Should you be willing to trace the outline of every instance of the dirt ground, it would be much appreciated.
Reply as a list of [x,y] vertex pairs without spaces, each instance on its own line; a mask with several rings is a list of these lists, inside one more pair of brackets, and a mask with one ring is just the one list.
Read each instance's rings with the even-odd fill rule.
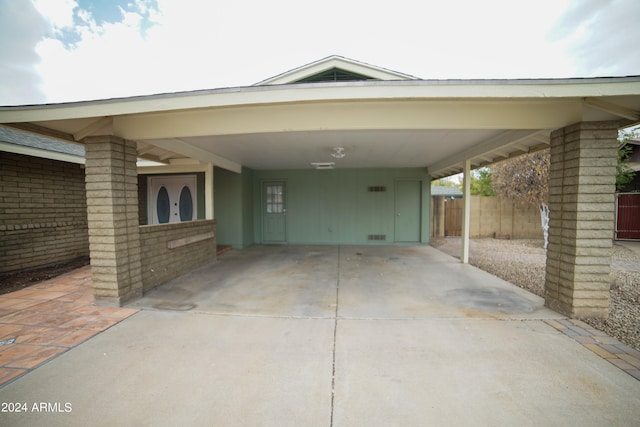
[[81,257],[73,260],[49,265],[32,269],[8,273],[0,273],[0,295],[19,290],[32,285],[38,282],[49,279],[89,264],[89,257]]

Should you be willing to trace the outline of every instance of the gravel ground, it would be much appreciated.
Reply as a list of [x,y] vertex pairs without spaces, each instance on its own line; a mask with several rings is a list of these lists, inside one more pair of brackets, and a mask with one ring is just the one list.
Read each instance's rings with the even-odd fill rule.
[[[469,259],[471,264],[544,298],[544,289],[546,254],[542,240],[500,240],[488,238],[470,240]],[[640,350],[640,255],[617,243],[613,247],[611,282],[611,299],[609,319],[585,319],[586,323],[635,348]],[[461,250],[461,239],[457,237],[450,237],[432,243],[437,249],[458,258]]]

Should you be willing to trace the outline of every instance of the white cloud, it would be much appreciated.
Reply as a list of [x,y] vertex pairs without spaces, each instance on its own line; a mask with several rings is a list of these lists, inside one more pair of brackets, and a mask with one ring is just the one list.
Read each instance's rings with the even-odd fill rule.
[[[13,56],[0,52],[0,76],[14,75],[25,90],[11,96],[30,102],[42,102],[36,91],[39,78],[48,102],[92,99],[218,87],[248,85],[284,71],[332,54],[337,54],[426,78],[526,78],[640,74],[636,42],[640,37],[640,28],[634,20],[640,13],[640,3],[636,0],[539,0],[535,2],[515,2],[511,0],[455,1],[396,0],[392,5],[377,6],[369,1],[326,0],[321,7],[302,8],[297,0],[210,2],[195,0],[157,0],[157,9],[152,0],[127,0],[116,14],[111,4],[110,20],[98,19],[73,0],[34,0],[37,9],[46,21],[31,8],[29,30],[20,29],[20,42],[9,46]],[[6,2],[1,4],[0,17],[7,16],[5,12],[18,16],[14,21],[27,23],[26,18]],[[0,82],[0,96],[8,92],[3,78]],[[0,44],[9,30],[0,26]],[[20,62],[23,72],[6,65]]]
[[33,0],[34,8],[52,25],[54,29],[59,29],[73,26],[73,11],[78,5],[75,0]]

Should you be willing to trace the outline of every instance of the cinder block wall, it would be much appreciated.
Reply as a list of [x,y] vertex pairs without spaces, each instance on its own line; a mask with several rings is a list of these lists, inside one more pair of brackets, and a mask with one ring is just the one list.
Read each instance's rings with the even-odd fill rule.
[[471,202],[472,206],[471,211],[471,237],[493,237],[494,233],[511,236],[514,239],[543,238],[539,209],[534,206],[518,203],[498,197],[491,197],[471,196]]
[[[493,237],[495,233],[509,236],[513,239],[539,239],[543,238],[539,209],[534,206],[517,203],[498,197],[471,196],[470,238]],[[446,221],[445,226],[447,236],[461,235],[462,208],[463,199],[448,200],[445,209]],[[432,221],[440,220],[436,217]]]
[[155,225],[148,225],[140,226],[142,278],[144,293],[165,282],[188,272],[216,259],[216,224],[215,220],[200,220],[196,221]]
[[84,171],[80,165],[76,164],[4,152],[0,152],[0,273],[21,270],[70,260],[89,255],[89,251]]

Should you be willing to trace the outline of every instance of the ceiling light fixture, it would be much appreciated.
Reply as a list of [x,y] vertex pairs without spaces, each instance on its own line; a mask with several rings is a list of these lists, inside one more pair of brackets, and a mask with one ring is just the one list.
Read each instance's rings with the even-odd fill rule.
[[338,159],[344,158],[346,155],[344,151],[345,149],[342,147],[334,147],[333,149],[333,153],[330,154],[335,158]]

